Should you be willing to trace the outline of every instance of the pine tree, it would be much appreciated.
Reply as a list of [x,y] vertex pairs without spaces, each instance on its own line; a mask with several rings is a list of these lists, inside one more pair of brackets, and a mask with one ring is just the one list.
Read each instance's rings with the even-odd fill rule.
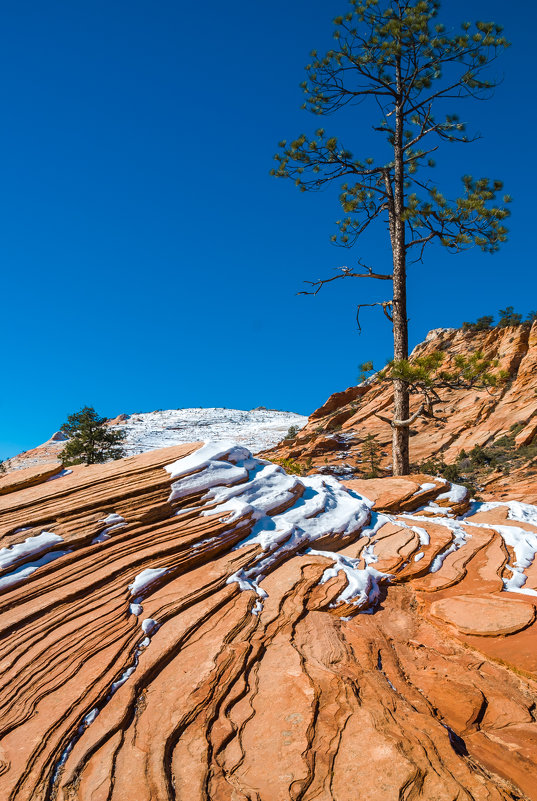
[[[372,125],[386,151],[385,155],[358,158],[336,138],[320,127],[312,138],[302,134],[290,144],[281,141],[274,176],[292,178],[301,191],[315,190],[342,180],[340,201],[345,216],[338,222],[339,230],[332,238],[335,243],[349,247],[376,221],[382,223],[392,251],[392,271],[387,273],[358,262],[360,268],[340,267],[334,276],[310,282],[311,288],[306,294],[315,294],[328,282],[341,278],[370,278],[391,283],[392,290],[387,300],[357,306],[379,306],[393,325],[394,363],[408,360],[407,261],[421,261],[425,248],[436,241],[453,253],[475,245],[487,252],[494,252],[507,237],[504,221],[510,212],[495,199],[502,188],[501,181],[462,176],[463,193],[450,202],[423,170],[434,167],[431,155],[443,143],[472,141],[458,116],[442,108],[445,101],[488,97],[495,84],[486,75],[486,69],[508,44],[499,25],[491,22],[462,23],[460,31],[450,32],[436,20],[440,4],[435,0],[351,0],[348,14],[335,18],[334,47],[321,57],[314,50],[302,87],[307,98],[303,106],[316,115],[330,115],[360,103],[356,127],[358,136],[367,116],[366,101],[371,101]],[[394,409],[390,423],[393,433],[393,471],[396,476],[409,473],[409,386],[403,377],[393,377]]]
[[380,448],[376,440],[376,435],[367,434],[362,445],[361,455],[363,460],[367,463],[369,470],[364,477],[368,478],[377,478],[380,465]]
[[522,316],[520,313],[516,313],[513,306],[509,306],[504,309],[499,311],[499,320],[497,324],[498,327],[506,327],[517,326],[522,324]]
[[107,461],[121,458],[125,454],[121,445],[125,437],[125,431],[115,431],[106,425],[106,418],[101,418],[93,407],[86,406],[76,413],[69,415],[66,422],[62,425],[61,430],[69,439],[61,453],[60,458],[64,466],[84,463],[88,465],[102,463]]

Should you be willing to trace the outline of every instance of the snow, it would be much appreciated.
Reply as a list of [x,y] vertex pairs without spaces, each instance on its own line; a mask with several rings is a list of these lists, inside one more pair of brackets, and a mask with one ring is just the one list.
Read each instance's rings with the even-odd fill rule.
[[330,579],[336,577],[340,571],[344,573],[347,582],[345,587],[331,606],[335,606],[337,602],[350,603],[359,607],[375,604],[380,596],[380,584],[390,579],[391,575],[380,572],[371,566],[371,562],[378,561],[373,552],[372,546],[368,546],[364,551],[365,569],[358,568],[362,560],[327,551],[308,550],[308,553],[320,555],[333,560],[333,566],[325,570],[320,583],[324,584]]
[[[409,514],[403,514],[402,517],[416,521],[426,521],[426,520],[437,525],[441,525],[451,530],[453,534],[451,544],[435,557],[428,572],[434,573],[440,570],[447,556],[464,546],[471,535],[462,528],[460,522],[446,517],[443,518],[439,517],[427,518],[423,516],[416,516]],[[397,523],[400,525],[401,521],[398,516]]]
[[494,528],[503,538],[506,544],[513,549],[515,556],[515,561],[513,565],[510,564],[506,567],[511,571],[512,575],[510,579],[504,579],[504,589],[507,591],[517,592],[537,596],[537,590],[524,587],[527,579],[524,570],[532,564],[537,553],[537,533],[526,530],[515,526],[505,525],[495,525]]
[[132,455],[164,447],[210,439],[215,441],[230,439],[243,445],[254,453],[272,447],[282,440],[291,426],[301,429],[307,422],[307,417],[292,412],[263,409],[242,410],[219,408],[189,408],[133,414],[116,428],[126,431],[126,439],[123,445],[127,454]]
[[0,568],[5,569],[10,567],[32,557],[36,558],[47,552],[58,543],[63,541],[62,537],[51,532],[44,531],[37,535],[28,537],[21,543],[15,544],[5,548],[0,549]]
[[[0,590],[8,588],[25,580],[39,568],[71,552],[67,550],[53,550],[58,543],[63,541],[62,537],[51,532],[43,531],[38,535],[27,537],[23,542],[14,544],[8,547],[0,549],[0,569],[5,571],[0,577]],[[27,530],[27,527],[16,530],[20,532]]]
[[157,621],[151,618],[147,618],[142,621],[141,627],[144,633],[149,636],[153,634],[160,627]]
[[436,500],[447,500],[451,503],[455,503],[462,502],[468,496],[468,492],[467,488],[461,485],[451,484],[450,489],[446,492],[438,495]]
[[[530,595],[537,596],[537,590],[524,587],[527,577],[524,570],[532,564],[537,554],[537,533],[516,526],[482,523],[472,523],[468,521],[466,525],[475,525],[492,529],[501,535],[505,542],[514,551],[515,562],[506,566],[511,573],[511,577],[503,580],[505,591],[515,592]],[[518,501],[496,502],[478,502],[472,501],[471,508],[464,518],[470,517],[479,512],[485,512],[498,507],[508,507],[507,518],[515,521],[531,525],[537,528],[537,506]]]
[[147,568],[137,575],[134,580],[129,586],[130,594],[132,595],[139,596],[142,591],[146,589],[152,584],[169,571],[168,568]]
[[114,513],[110,513],[103,519],[98,522],[103,522],[109,525],[114,526],[120,524],[125,523],[125,518],[119,515]]
[[67,475],[72,474],[72,470],[68,469],[65,469],[54,475],[45,480],[48,482],[58,479]]
[[110,535],[105,530],[98,535],[93,538],[91,544],[96,544],[101,543],[109,539],[110,539]]
[[436,485],[435,483],[424,483],[420,485],[420,489],[424,491],[432,489],[435,489]]
[[110,524],[92,540],[92,544],[98,544],[111,538],[109,532],[124,527],[126,523],[125,519],[121,516],[111,512],[107,517],[98,521]]
[[[171,476],[178,479],[172,486],[171,501],[196,492],[205,492],[202,499],[207,505],[206,514],[220,514],[229,524],[246,518],[254,523],[251,533],[235,547],[256,544],[260,545],[262,553],[251,565],[238,571],[228,578],[228,583],[236,582],[242,590],[253,590],[261,599],[267,595],[259,585],[276,563],[312,546],[315,541],[330,534],[345,536],[359,534],[371,520],[371,501],[346,488],[332,476],[317,475],[302,477],[287,475],[281,467],[253,457],[248,450],[229,441],[207,442],[196,452],[165,467]],[[356,603],[363,604],[365,597],[374,598],[378,595],[378,581],[387,577],[368,565],[363,571],[350,561],[342,561],[330,551],[330,557],[348,577],[345,600],[356,597]],[[289,509],[271,516],[271,512],[290,502]]]
[[425,555],[423,552],[419,552],[419,553],[415,555],[414,560],[416,562],[420,561],[424,556]]
[[40,567],[50,563],[56,559],[72,552],[68,550],[63,551],[52,551],[37,559],[31,562],[21,565],[13,571],[0,577],[0,589],[4,589],[19,583],[27,578]]

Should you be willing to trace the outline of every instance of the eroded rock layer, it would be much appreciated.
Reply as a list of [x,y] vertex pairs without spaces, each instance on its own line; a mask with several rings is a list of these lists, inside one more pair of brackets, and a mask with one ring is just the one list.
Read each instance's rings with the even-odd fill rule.
[[289,476],[277,465],[254,459],[246,449],[227,442],[165,449],[101,466],[73,468],[72,473],[18,475],[0,496],[0,667],[0,798],[12,801],[162,801],[173,799],[232,801],[335,800],[340,801],[537,799],[537,620],[537,508],[521,502],[476,504],[463,489],[426,476],[342,483],[330,476]]

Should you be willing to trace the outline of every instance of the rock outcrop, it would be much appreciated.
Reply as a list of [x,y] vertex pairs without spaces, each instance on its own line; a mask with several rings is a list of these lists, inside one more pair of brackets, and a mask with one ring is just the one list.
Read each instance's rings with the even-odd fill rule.
[[[482,332],[464,332],[458,329],[435,329],[413,352],[413,356],[423,356],[440,349],[451,356],[466,355],[480,350],[487,358],[499,361],[498,369],[506,370],[510,377],[508,383],[497,391],[443,391],[445,423],[418,418],[412,426],[410,444],[412,461],[417,464],[434,456],[452,464],[462,450],[469,452],[474,446],[487,446],[505,436],[511,436],[517,449],[537,442],[537,323],[532,325],[496,329]],[[312,470],[320,470],[343,476],[358,475],[368,468],[362,451],[364,439],[369,434],[374,434],[380,447],[381,465],[388,473],[391,462],[391,428],[376,415],[390,416],[393,394],[389,386],[367,383],[332,395],[324,405],[310,416],[308,423],[292,441],[285,441],[263,454],[270,459],[290,459]],[[537,459],[534,455],[515,467],[511,476],[500,470],[491,473],[484,482],[482,497],[518,497],[537,503]],[[413,397],[412,411],[416,410],[420,399]]]
[[68,472],[0,478],[0,664],[0,798],[12,801],[247,801],[353,801],[537,800],[535,765],[537,761],[537,508],[520,502],[474,503],[464,489],[427,476],[341,483],[332,476],[289,476],[279,466],[253,459],[245,448],[228,443],[180,446]]

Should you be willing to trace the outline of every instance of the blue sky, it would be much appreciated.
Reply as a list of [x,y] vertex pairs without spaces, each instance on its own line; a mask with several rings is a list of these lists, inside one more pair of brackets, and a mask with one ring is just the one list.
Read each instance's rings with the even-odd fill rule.
[[[355,303],[380,298],[381,289],[365,281],[338,282],[314,298],[296,296],[304,280],[332,274],[333,267],[361,258],[381,269],[388,257],[380,229],[359,250],[347,252],[329,244],[338,212],[336,193],[305,194],[269,175],[278,141],[318,128],[319,120],[301,110],[303,70],[311,48],[330,48],[333,16],[346,11],[347,3],[334,0],[183,2],[17,0],[3,4],[0,56],[0,174],[1,249],[3,266],[3,390],[0,396],[0,459],[41,443],[82,405],[94,405],[102,415],[192,406],[271,407],[310,413],[331,393],[356,382],[358,363],[371,358],[380,365],[390,356],[391,329],[378,310],[363,311],[363,334],[356,333]],[[412,345],[434,327],[457,325],[510,304],[524,313],[536,307],[534,239],[534,145],[531,134],[536,124],[533,57],[536,8],[492,0],[444,0],[442,20],[454,25],[465,19],[492,19],[503,24],[512,43],[495,72],[504,78],[491,101],[453,106],[484,138],[472,145],[445,146],[437,157],[440,187],[467,173],[500,177],[513,197],[510,241],[493,257],[474,250],[456,257],[435,249],[409,273],[409,311]],[[359,109],[340,123],[335,116],[323,123],[327,131],[345,132],[344,143],[359,156],[369,140],[367,111]]]

